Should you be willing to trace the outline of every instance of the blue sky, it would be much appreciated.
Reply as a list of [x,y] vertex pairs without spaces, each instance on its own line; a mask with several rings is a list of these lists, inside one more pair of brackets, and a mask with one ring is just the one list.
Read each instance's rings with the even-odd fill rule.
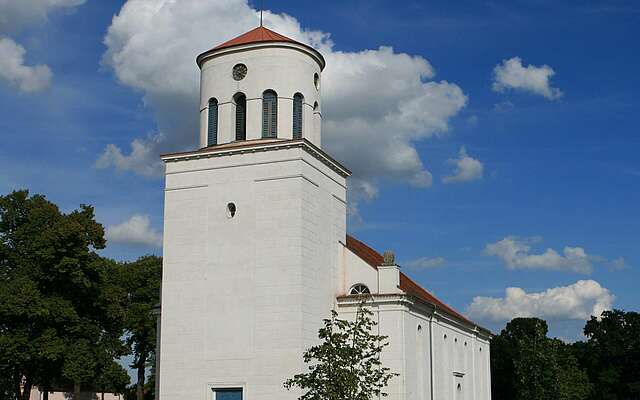
[[[316,44],[334,64],[353,54],[354,64],[325,74],[325,124],[330,150],[356,172],[350,197],[357,212],[349,218],[349,231],[378,250],[394,249],[405,271],[436,295],[494,330],[500,330],[508,314],[533,314],[551,320],[552,333],[571,340],[578,338],[585,316],[602,305],[638,311],[640,196],[639,132],[640,92],[640,7],[634,1],[569,2],[536,0],[508,2],[444,1],[349,1],[299,2],[267,0],[266,24],[282,33]],[[182,0],[164,12],[165,19],[149,19],[135,7],[150,0],[109,1],[64,0],[56,7],[29,0],[20,5],[0,5],[0,43],[0,79],[0,193],[23,187],[45,195],[68,211],[83,203],[92,204],[112,239],[103,254],[123,260],[161,251],[157,244],[162,230],[163,182],[155,167],[157,152],[193,147],[197,134],[197,96],[191,96],[198,78],[194,55],[250,28],[256,11],[241,0],[226,2]],[[369,49],[368,56],[385,63],[384,79],[409,83],[413,91],[406,96],[426,103],[415,115],[421,123],[393,126],[375,122],[367,105],[353,106],[348,116],[329,115],[342,107],[340,89],[351,102],[380,94],[370,85],[356,87],[345,80],[350,67],[369,66],[362,51]],[[340,117],[367,120],[370,132],[332,132]],[[365,163],[353,151],[365,138],[381,144]],[[147,153],[135,158],[129,145],[136,140]],[[188,12],[202,6],[202,20],[189,20]],[[384,100],[392,107],[402,103],[402,92]],[[176,70],[185,78],[183,91],[180,79],[171,80]],[[378,80],[379,70],[360,78]],[[521,288],[504,298],[507,287]],[[379,46],[393,47],[386,54]]]

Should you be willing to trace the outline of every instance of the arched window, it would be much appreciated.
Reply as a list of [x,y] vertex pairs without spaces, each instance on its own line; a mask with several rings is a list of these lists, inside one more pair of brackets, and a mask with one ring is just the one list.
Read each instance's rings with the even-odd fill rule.
[[303,111],[303,106],[304,98],[301,93],[296,93],[293,98],[293,138],[298,139],[302,138]]
[[234,101],[236,105],[236,121],[235,134],[236,140],[246,140],[246,97],[243,93],[239,93],[234,96]]
[[263,138],[277,138],[277,95],[273,90],[268,90],[263,93],[263,110],[262,133]]
[[362,284],[355,284],[357,285],[353,285],[351,289],[349,294],[352,295],[361,295],[370,294],[370,290],[369,289],[366,285]]
[[208,108],[208,134],[207,145],[212,146],[217,144],[218,118],[218,102],[215,98],[209,99]]

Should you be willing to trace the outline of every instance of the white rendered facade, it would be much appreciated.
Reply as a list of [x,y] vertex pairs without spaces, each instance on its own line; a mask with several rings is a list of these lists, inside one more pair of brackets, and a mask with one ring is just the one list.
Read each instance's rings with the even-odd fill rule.
[[[302,358],[303,351],[317,342],[317,330],[333,308],[346,318],[352,315],[357,300],[348,294],[355,283],[365,284],[372,293],[371,306],[380,324],[380,333],[389,336],[390,345],[383,354],[384,364],[400,374],[388,387],[389,400],[489,400],[489,333],[412,287],[396,265],[382,265],[381,256],[346,235],[346,190],[349,171],[321,150],[321,101],[318,80],[325,63],[320,54],[292,41],[270,41],[242,43],[206,53],[197,59],[202,70],[200,151],[163,155],[166,166],[163,273],[159,379],[160,400],[188,399],[217,400],[216,390],[234,388],[247,400],[298,399],[300,392],[284,390],[284,380],[305,370]],[[262,139],[262,92],[273,89],[278,95],[277,138]],[[233,99],[238,91],[246,95],[246,141],[234,141],[235,113]],[[296,92],[304,95],[302,139],[293,139],[291,98]],[[208,143],[208,103],[212,97],[218,101],[217,144]],[[230,71],[239,63],[247,66],[246,77],[235,81]]]
[[343,279],[340,285],[341,295],[337,295],[337,310],[342,317],[351,318],[356,311],[359,299],[348,295],[349,288],[358,283],[364,283],[371,290],[370,308],[374,313],[374,319],[378,322],[380,334],[388,336],[389,345],[382,354],[382,363],[401,375],[391,380],[387,390],[390,400],[490,400],[490,332],[474,324],[442,304],[414,290],[414,283],[407,278],[396,265],[383,265],[382,256],[378,255],[379,262],[375,263],[360,247],[352,244],[356,240],[348,238],[345,246],[341,246],[341,275]]

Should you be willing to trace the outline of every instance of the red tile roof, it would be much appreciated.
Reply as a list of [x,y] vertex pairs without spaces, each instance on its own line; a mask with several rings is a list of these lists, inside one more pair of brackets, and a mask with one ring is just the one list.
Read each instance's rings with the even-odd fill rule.
[[346,247],[372,267],[376,269],[383,263],[383,256],[374,250],[364,243],[349,235],[347,235],[346,240]]
[[217,46],[212,50],[217,50],[230,47],[246,44],[262,42],[288,42],[302,44],[285,36],[261,26],[254,29],[228,41]]
[[241,35],[200,54],[196,59],[197,64],[201,67],[202,60],[207,56],[219,50],[255,43],[284,42],[296,44],[304,47],[314,54],[323,70],[326,64],[323,56],[319,51],[308,45],[297,41],[269,29],[262,26],[260,26],[249,31]]
[[441,301],[416,283],[403,273],[401,271],[400,276],[400,289],[409,294],[435,305],[438,309],[444,310],[448,313],[466,322],[473,324],[475,324],[451,307]]
[[[400,289],[409,295],[413,296],[431,304],[453,316],[464,321],[476,325],[460,313],[437,298],[416,283],[400,271]],[[346,247],[372,267],[376,269],[383,264],[383,256],[378,252],[362,242],[347,234],[346,241]]]

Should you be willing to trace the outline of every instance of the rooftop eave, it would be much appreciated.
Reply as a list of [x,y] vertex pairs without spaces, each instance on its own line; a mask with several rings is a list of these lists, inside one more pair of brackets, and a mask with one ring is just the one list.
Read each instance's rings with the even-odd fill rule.
[[196,57],[196,62],[200,69],[204,62],[209,59],[223,55],[249,50],[268,48],[291,48],[306,53],[316,60],[322,70],[326,67],[326,62],[321,53],[313,47],[301,43],[282,41],[261,41],[252,43],[240,44],[230,46],[221,48],[214,48],[202,53]]
[[458,326],[474,332],[488,339],[492,339],[494,335],[491,331],[471,321],[464,320],[450,313],[445,309],[441,308],[434,304],[426,301],[416,296],[408,294],[372,294],[365,297],[361,295],[345,295],[337,297],[338,305],[344,305],[353,306],[361,304],[365,299],[377,304],[393,303],[402,304],[409,307],[419,305],[428,309],[431,314],[445,319]]

